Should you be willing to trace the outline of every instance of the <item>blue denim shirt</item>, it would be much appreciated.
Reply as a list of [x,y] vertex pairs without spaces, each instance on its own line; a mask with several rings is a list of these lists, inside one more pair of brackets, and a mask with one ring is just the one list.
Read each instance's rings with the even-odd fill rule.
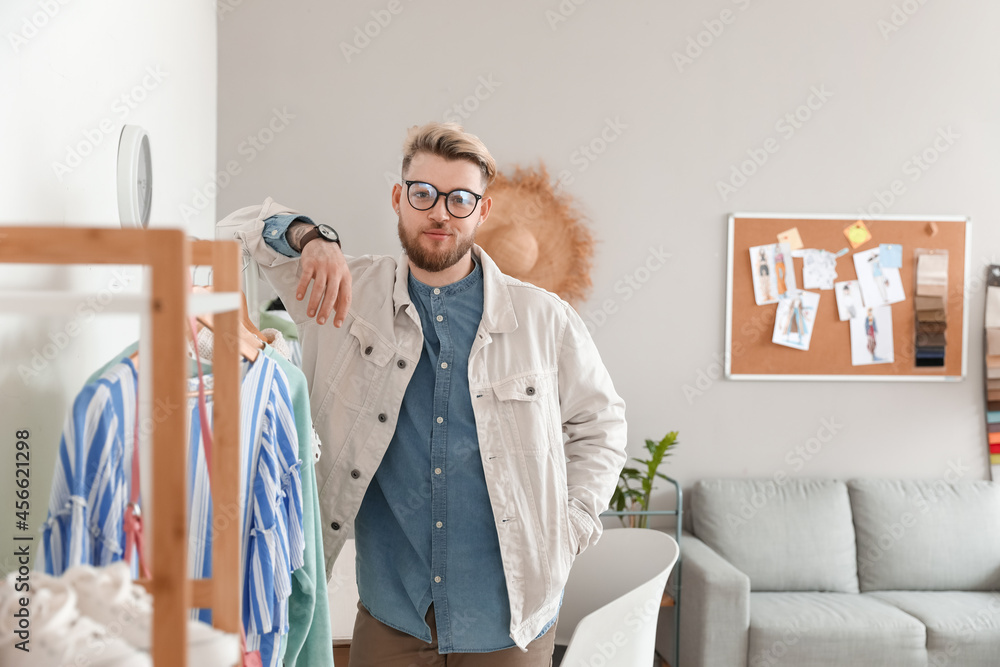
[[[427,642],[432,638],[424,616],[433,602],[438,636],[438,653],[496,651],[516,646],[509,634],[510,608],[493,511],[485,481],[468,379],[468,358],[483,314],[483,281],[481,268],[477,262],[472,273],[458,282],[435,289],[409,276],[408,293],[421,319],[424,341],[420,359],[404,395],[395,433],[364,498],[355,522],[357,580],[361,602],[376,620]],[[287,226],[299,216],[275,216],[265,221],[264,237],[269,246],[285,255],[296,256],[283,239]],[[543,635],[555,621],[554,617],[538,635]]]

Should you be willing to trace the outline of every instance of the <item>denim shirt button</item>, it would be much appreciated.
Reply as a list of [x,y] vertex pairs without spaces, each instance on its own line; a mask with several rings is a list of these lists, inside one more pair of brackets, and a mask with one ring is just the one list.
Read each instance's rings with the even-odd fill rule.
[[334,530],[339,530],[340,528],[340,524],[337,522],[335,521],[331,523],[331,528]]
[[356,469],[355,469],[350,472],[352,479],[358,479],[360,476],[360,471]]
[[525,389],[527,395],[534,395],[536,391],[534,387],[530,386]]
[[387,421],[387,417],[384,413],[380,413],[378,416],[378,420],[383,423]]
[[373,346],[367,346],[364,352],[366,356],[372,354],[373,350]]

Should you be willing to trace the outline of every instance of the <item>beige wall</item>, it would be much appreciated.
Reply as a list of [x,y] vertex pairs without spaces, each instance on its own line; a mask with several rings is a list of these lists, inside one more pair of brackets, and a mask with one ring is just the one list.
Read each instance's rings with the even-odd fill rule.
[[[64,0],[9,0],[0,4],[0,190],[3,202],[0,225],[36,224],[118,226],[115,172],[118,140],[124,123],[140,125],[149,132],[154,173],[151,226],[178,226],[178,205],[214,172],[216,133],[216,21],[214,8],[196,0],[151,3],[120,0],[95,3]],[[107,314],[114,296],[124,290],[137,291],[142,280],[138,267],[35,267],[0,265],[0,288],[75,291],[97,295],[91,302],[82,293],[76,308],[46,317],[0,313],[0,486],[7,511],[0,513],[0,575],[16,568],[9,536],[15,530],[12,495],[15,431],[26,429],[31,433],[30,522],[33,535],[46,517],[50,485],[64,419],[86,378],[139,334],[139,317]],[[211,238],[215,211],[207,207],[184,225],[191,233]]]
[[[889,214],[964,214],[973,217],[973,276],[993,258],[1000,236],[995,220],[995,186],[1000,176],[1000,48],[992,28],[1000,19],[1000,6],[992,2],[853,0],[838,3],[744,0],[701,2],[514,1],[501,3],[378,1],[342,3],[260,1],[238,5],[219,24],[219,163],[239,171],[218,194],[218,215],[271,196],[337,227],[351,252],[397,253],[387,182],[396,172],[405,127],[434,119],[458,119],[487,142],[504,168],[544,161],[586,211],[598,240],[593,297],[581,310],[628,405],[632,452],[639,455],[643,440],[678,428],[682,442],[668,469],[687,483],[708,476],[886,476],[895,477],[988,476],[981,367],[984,290],[970,293],[969,378],[955,384],[734,382],[716,379],[724,338],[726,215],[734,211],[846,213],[867,209],[898,178],[906,185]],[[746,183],[723,199],[717,184],[769,138],[779,147]],[[903,166],[949,128],[958,138],[918,177]],[[809,118],[797,127],[784,118],[810,103]],[[267,134],[276,110],[286,116]],[[660,252],[671,254],[665,265],[653,260]],[[248,137],[271,140],[254,149]]]

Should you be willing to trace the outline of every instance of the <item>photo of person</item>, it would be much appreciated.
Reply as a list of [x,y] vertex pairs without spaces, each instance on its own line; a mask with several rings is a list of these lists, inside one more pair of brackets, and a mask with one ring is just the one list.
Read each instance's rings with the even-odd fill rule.
[[889,363],[894,363],[894,351],[891,308],[887,306],[865,307],[861,316],[851,319],[850,326],[852,357],[852,365],[865,365]]
[[793,260],[788,244],[780,243],[753,247],[749,249],[751,264],[755,301],[757,305],[776,303],[783,294],[796,289]]
[[906,297],[900,276],[899,269],[884,267],[879,260],[880,249],[875,248],[854,254],[854,260],[858,281],[865,306],[873,308],[903,301]]
[[779,300],[775,321],[775,326],[772,338],[773,343],[802,350],[808,350],[813,330],[820,294],[798,290],[792,290]]
[[835,282],[835,291],[838,313],[840,321],[846,321],[862,316],[864,312],[864,307],[859,285],[857,280],[850,281]]

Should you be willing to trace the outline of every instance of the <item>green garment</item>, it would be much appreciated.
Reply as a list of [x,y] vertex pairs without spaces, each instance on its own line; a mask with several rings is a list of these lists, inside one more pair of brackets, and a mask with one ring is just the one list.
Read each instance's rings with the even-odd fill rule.
[[270,310],[261,312],[258,328],[261,330],[271,328],[280,331],[285,339],[290,341],[294,340],[298,340],[298,331],[296,325],[292,322],[280,316],[276,315]]
[[268,344],[264,352],[277,362],[288,378],[299,444],[299,457],[302,463],[300,471],[303,503],[304,566],[294,571],[292,592],[289,601],[289,633],[283,640],[285,667],[294,667],[297,663],[307,667],[333,667],[332,633],[325,575],[325,557],[321,529],[317,486],[312,447],[313,431],[307,382],[303,372]]

